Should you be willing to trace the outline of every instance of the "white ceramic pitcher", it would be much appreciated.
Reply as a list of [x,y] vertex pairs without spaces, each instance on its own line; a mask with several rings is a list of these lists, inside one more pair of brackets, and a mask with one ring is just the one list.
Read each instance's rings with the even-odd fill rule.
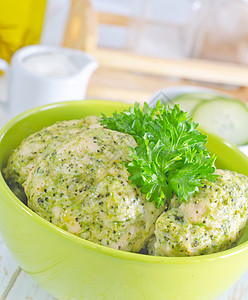
[[20,49],[13,55],[10,66],[4,60],[0,59],[0,70],[6,71],[8,89],[7,94],[7,107],[10,118],[14,116],[36,106],[55,102],[71,100],[84,100],[89,79],[95,69],[99,65],[93,57],[80,50],[67,48],[41,45],[32,45]]

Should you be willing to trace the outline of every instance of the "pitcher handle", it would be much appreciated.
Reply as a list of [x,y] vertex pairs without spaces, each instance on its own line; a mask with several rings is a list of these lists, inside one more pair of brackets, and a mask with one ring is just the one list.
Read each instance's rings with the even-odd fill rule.
[[6,102],[7,100],[7,76],[6,76],[8,72],[9,68],[9,64],[3,59],[0,58],[0,76],[2,71],[3,72],[5,73],[5,79],[6,85],[5,83],[1,84],[0,95],[0,102]]
[[6,72],[8,70],[9,66],[9,65],[5,60],[0,58],[0,71],[2,71]]

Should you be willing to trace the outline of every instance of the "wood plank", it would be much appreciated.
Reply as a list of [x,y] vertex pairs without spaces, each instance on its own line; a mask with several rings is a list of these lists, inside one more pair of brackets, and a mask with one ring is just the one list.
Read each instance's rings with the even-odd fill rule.
[[[131,25],[134,26],[140,26],[140,25],[144,26],[147,24],[151,25],[164,26],[171,26],[170,22],[154,20],[145,18],[139,16],[135,16],[135,17],[131,16],[119,15],[106,12],[101,12],[99,11],[95,13],[97,13],[98,19],[99,24],[103,24],[117,26],[126,27]],[[179,31],[182,25],[174,23],[174,28],[178,27]],[[149,8],[149,4],[147,8],[148,10]]]
[[189,84],[187,80],[182,80],[174,78],[170,78],[163,76],[159,76],[147,74],[143,74],[136,72],[121,71],[109,68],[99,67],[93,74],[89,82],[89,86],[105,86],[112,87],[127,88],[131,90],[143,90],[144,92],[148,92],[153,93],[162,88],[165,88],[171,86],[181,85],[185,85]]
[[0,235],[0,299],[3,300],[57,300],[53,297],[43,289],[34,281],[23,271],[21,270],[19,266],[14,259],[4,243]]
[[152,96],[154,94],[159,90],[171,87],[182,86],[197,86],[207,88],[212,88],[222,92],[228,93],[234,97],[236,97],[248,103],[248,87],[228,87],[221,85],[212,85],[186,80],[182,80],[174,78],[170,78],[163,76],[159,76],[134,72],[122,71],[101,67],[95,71],[90,80],[87,92],[87,98],[92,99],[107,99],[111,100],[132,102],[137,101],[142,103],[149,100]]
[[241,66],[233,64],[193,59],[165,59],[143,56],[118,50],[99,49],[92,52],[93,55],[99,63],[100,67],[122,71],[135,72],[139,72],[143,74],[157,75],[161,76],[174,77],[182,79],[186,79],[195,80],[212,83],[226,84],[241,86],[248,86],[248,70],[246,66]]
[[0,299],[3,299],[3,295],[5,294],[6,289],[8,289],[9,282],[10,282],[15,274],[15,273],[19,267],[18,265],[9,252],[3,241],[0,235]]
[[142,103],[143,103],[149,99],[150,94],[142,91],[130,91],[125,89],[115,88],[111,88],[102,86],[100,87],[89,87],[88,90],[87,95],[87,99],[97,99],[102,100],[100,99],[107,100],[118,101],[122,102],[133,103],[136,101]]
[[63,46],[78,49],[82,49],[86,51],[90,51],[95,49],[97,44],[98,36],[98,26],[97,15],[94,9],[90,0],[71,0],[71,6],[64,35]]
[[104,12],[98,12],[97,15],[98,15],[98,19],[99,23],[104,24],[119,26],[123,26],[124,27],[128,26],[131,20],[128,16],[118,15],[113,14]]
[[234,284],[226,291],[220,296],[215,300],[247,300],[248,298],[248,269],[240,278],[235,284]]
[[57,300],[52,296],[42,288],[28,275],[23,271],[22,271],[15,282],[5,299],[8,300]]

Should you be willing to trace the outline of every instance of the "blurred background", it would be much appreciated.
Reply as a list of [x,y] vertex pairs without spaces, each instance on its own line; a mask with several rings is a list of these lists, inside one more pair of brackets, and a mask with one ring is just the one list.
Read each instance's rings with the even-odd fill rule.
[[86,98],[100,98],[127,101],[137,99],[142,102],[150,98],[157,90],[180,84],[196,84],[230,90],[234,95],[242,98],[246,97],[246,87],[248,83],[248,72],[246,68],[248,61],[248,0],[91,0],[27,0],[17,1],[1,0],[0,21],[0,57],[9,62],[16,50],[26,45],[39,43],[46,45],[62,46],[81,49],[93,55],[99,63],[99,68],[91,78]]
[[[101,46],[128,50],[140,54],[159,57],[172,58],[181,58],[190,57],[225,61],[243,64],[247,64],[248,34],[248,0],[242,0],[109,0],[41,0],[37,1],[31,0],[15,1],[1,0],[0,25],[0,58],[7,58],[7,52],[11,54],[23,45],[38,42],[51,45],[62,45],[70,11],[72,5],[80,7],[92,5],[92,9],[96,11],[99,24],[97,28],[97,46]],[[77,14],[84,16],[83,10]],[[73,26],[80,26],[76,22]]]

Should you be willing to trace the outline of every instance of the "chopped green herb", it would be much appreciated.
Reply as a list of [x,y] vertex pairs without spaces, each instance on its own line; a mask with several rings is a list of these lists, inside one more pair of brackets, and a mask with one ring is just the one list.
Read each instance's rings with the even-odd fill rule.
[[129,178],[133,184],[141,188],[141,192],[147,194],[147,200],[156,202],[158,206],[163,205],[165,201],[169,202],[175,193],[181,201],[188,201],[189,197],[195,193],[202,184],[202,180],[205,179],[214,182],[217,176],[212,173],[215,171],[214,164],[215,156],[211,157],[205,146],[207,140],[207,136],[202,134],[197,130],[198,124],[193,122],[191,118],[176,105],[172,109],[167,106],[162,106],[159,101],[155,108],[150,108],[146,102],[142,109],[138,103],[128,109],[120,113],[115,112],[112,117],[108,117],[102,113],[101,124],[109,129],[132,135],[138,144],[135,149],[130,147],[132,161],[127,164],[127,168],[130,174]]

